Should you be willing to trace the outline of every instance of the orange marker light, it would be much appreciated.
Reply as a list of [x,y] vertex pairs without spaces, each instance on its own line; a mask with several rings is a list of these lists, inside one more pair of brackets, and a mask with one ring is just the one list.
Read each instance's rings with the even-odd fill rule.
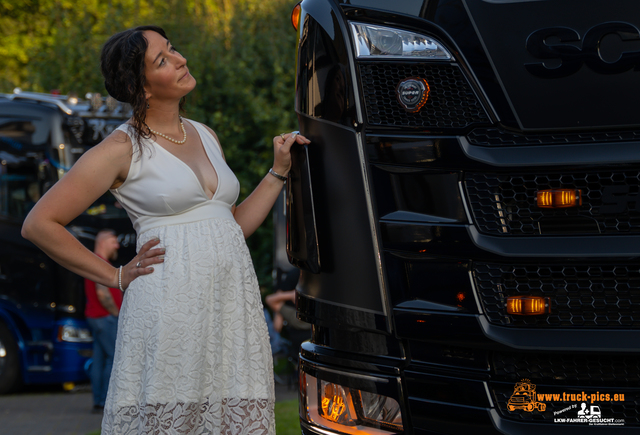
[[545,314],[550,312],[550,307],[549,298],[537,296],[512,296],[507,298],[506,304],[507,306],[507,313],[513,315],[536,315]]
[[298,3],[294,8],[292,12],[291,19],[292,24],[295,29],[299,31],[299,25],[301,13],[301,5]]
[[537,206],[541,208],[563,208],[574,207],[582,205],[582,199],[581,190],[577,189],[549,189],[547,190],[542,190],[537,192]]

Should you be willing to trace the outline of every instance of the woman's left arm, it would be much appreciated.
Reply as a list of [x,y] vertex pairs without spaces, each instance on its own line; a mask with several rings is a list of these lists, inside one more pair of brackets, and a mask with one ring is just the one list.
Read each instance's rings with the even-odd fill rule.
[[[269,173],[267,173],[255,190],[239,205],[234,209],[234,216],[243,231],[245,238],[248,238],[262,223],[270,212],[283,187],[283,181]],[[290,133],[274,137],[273,141],[274,147],[274,163],[272,168],[275,173],[283,176],[287,176],[291,166],[291,157],[290,150],[295,142],[302,145],[311,143],[308,139],[303,136],[296,133]]]

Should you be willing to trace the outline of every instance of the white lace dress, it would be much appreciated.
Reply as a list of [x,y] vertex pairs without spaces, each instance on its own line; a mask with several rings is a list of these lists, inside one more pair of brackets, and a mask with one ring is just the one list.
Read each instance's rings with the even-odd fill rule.
[[154,266],[154,273],[135,279],[125,293],[119,320],[115,357],[102,424],[102,435],[121,434],[275,434],[273,373],[270,344],[257,281],[251,259],[241,230],[230,211],[239,193],[238,181],[226,164],[213,137],[203,126],[191,121],[198,131],[207,155],[218,175],[218,187],[213,198],[209,199],[194,173],[185,163],[152,141],[146,141],[143,152],[134,154],[127,179],[121,187],[112,191],[127,211],[138,234],[138,247],[157,236],[166,249],[165,262]]

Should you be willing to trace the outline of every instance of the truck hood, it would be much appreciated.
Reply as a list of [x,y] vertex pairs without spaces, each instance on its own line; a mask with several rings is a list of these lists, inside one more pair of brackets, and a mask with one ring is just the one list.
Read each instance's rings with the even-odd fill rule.
[[638,126],[640,120],[635,109],[640,96],[640,14],[629,12],[637,10],[637,0],[612,0],[605,2],[594,0],[462,0],[502,89],[522,129],[548,129],[594,127],[620,127]]

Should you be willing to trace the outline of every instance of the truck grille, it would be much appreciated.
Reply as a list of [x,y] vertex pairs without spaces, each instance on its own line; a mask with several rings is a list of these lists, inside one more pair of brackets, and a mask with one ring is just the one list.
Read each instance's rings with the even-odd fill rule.
[[[591,173],[517,174],[477,173],[468,173],[465,178],[466,190],[476,226],[480,232],[493,235],[511,236],[601,234],[640,233],[640,171],[624,171]],[[582,205],[574,208],[556,209],[541,209],[536,206],[536,194],[539,190],[559,188],[581,189],[582,193]]]
[[613,354],[604,356],[597,355],[555,354],[550,354],[515,352],[494,352],[491,361],[491,370],[496,380],[514,383],[526,378],[535,383],[544,383],[556,385],[576,385],[592,387],[627,387],[631,385],[637,385],[640,381],[640,355],[617,355]]
[[[449,65],[437,65],[418,63],[363,63],[359,64],[368,122],[371,126],[442,128],[464,128],[473,124],[489,123],[489,119],[471,87],[457,66]],[[403,109],[396,97],[396,88],[400,81],[410,77],[418,77],[426,79],[430,88],[429,98],[423,108],[418,113],[409,113]]]
[[[570,328],[579,327],[640,329],[640,270],[637,264],[633,265],[505,265],[482,263],[476,263],[473,268],[476,287],[485,313],[491,323],[504,326],[547,328]],[[506,313],[506,297],[519,295],[533,295],[550,297],[550,314],[531,316],[514,316]]]
[[484,146],[515,146],[538,145],[571,144],[606,143],[615,142],[636,141],[640,141],[640,131],[621,131],[599,132],[532,134],[523,135],[496,128],[476,128],[467,134],[467,139],[470,144]]
[[[493,384],[492,388],[495,404],[499,411],[504,417],[515,420],[542,423],[553,422],[556,417],[575,418],[580,407],[580,402],[562,401],[543,401],[547,407],[543,412],[537,411],[529,412],[522,410],[508,411],[507,406],[509,399],[514,392],[513,385],[499,385]],[[593,402],[600,408],[602,418],[624,420],[624,426],[640,426],[640,402],[637,391],[631,392],[627,390],[624,401],[620,402],[608,401]],[[584,392],[588,394],[597,392],[612,395],[623,392],[623,389],[609,389],[587,390],[575,388],[560,390],[554,387],[546,387],[542,385],[537,385],[537,394],[548,394],[557,393],[578,394]],[[575,404],[575,408],[565,411],[566,408]],[[583,426],[589,425],[586,423],[574,423]]]

